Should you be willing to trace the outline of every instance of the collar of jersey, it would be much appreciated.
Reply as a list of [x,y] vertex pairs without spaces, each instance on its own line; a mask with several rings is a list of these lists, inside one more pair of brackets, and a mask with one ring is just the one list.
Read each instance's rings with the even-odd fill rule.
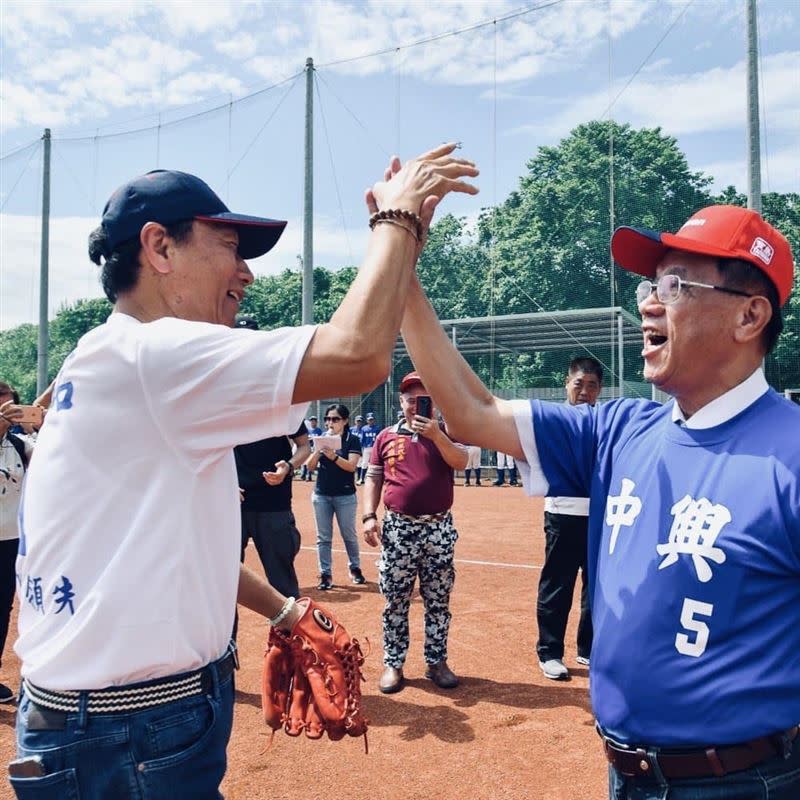
[[699,430],[708,429],[723,424],[746,409],[760,398],[770,388],[760,367],[740,384],[716,398],[701,408],[687,420],[677,402],[673,400],[672,421],[680,424],[689,429]]

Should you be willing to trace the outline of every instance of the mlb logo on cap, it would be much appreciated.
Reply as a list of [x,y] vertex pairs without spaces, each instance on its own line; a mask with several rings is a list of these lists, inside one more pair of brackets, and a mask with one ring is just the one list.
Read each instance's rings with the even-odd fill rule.
[[765,264],[769,265],[773,258],[775,250],[770,244],[760,237],[756,237],[750,249],[750,251],[753,255],[762,260]]

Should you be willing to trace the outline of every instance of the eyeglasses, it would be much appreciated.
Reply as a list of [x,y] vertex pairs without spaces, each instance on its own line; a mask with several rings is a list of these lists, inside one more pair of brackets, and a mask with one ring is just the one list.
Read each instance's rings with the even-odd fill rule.
[[323,421],[326,422],[334,422],[341,421],[343,417],[337,416],[325,416]]
[[652,292],[656,292],[657,299],[664,305],[674,304],[679,298],[683,286],[712,289],[739,296],[750,297],[755,296],[746,292],[730,288],[685,280],[674,274],[664,274],[654,283],[646,279],[639,283],[636,290],[637,305],[642,305]]

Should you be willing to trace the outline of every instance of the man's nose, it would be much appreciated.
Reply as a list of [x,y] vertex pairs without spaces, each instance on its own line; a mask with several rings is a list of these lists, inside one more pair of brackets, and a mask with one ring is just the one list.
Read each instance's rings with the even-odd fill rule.
[[238,271],[241,279],[247,287],[254,282],[254,276],[246,261],[240,258],[239,261],[239,267]]
[[658,298],[655,289],[650,292],[644,300],[638,304],[638,308],[640,316],[644,317],[648,314],[658,314],[663,313],[665,306]]

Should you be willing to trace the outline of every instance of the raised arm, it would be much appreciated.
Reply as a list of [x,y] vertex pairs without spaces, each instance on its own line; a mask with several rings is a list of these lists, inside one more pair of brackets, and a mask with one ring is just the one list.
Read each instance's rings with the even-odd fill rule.
[[[372,389],[388,376],[392,352],[402,319],[406,294],[418,253],[418,242],[411,228],[392,223],[383,223],[375,226],[370,238],[367,255],[349,291],[329,322],[318,327],[301,363],[294,389],[293,401],[297,403],[325,397],[356,393]],[[479,174],[472,162],[451,156],[455,144],[447,144],[408,162],[387,181],[379,182],[370,191],[378,210],[403,210],[418,214],[426,227],[439,200],[451,191],[475,194],[479,190],[460,178]]]
[[454,438],[510,454],[515,458],[524,459],[510,402],[493,396],[453,346],[443,329],[417,278],[412,276],[402,327],[402,334],[415,367],[420,374],[427,389],[446,420],[448,431]]

